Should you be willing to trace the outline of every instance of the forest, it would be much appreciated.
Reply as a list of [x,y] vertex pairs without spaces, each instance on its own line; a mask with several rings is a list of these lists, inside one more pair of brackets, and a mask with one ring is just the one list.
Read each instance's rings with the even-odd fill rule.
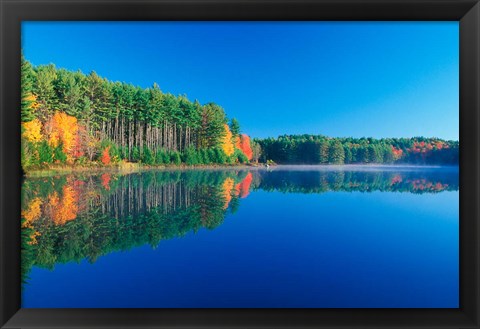
[[22,147],[22,166],[24,170],[43,168],[52,164],[77,165],[95,164],[105,166],[123,162],[135,162],[147,165],[177,165],[228,164],[247,163],[259,155],[258,145],[250,141],[249,136],[240,132],[239,122],[233,118],[229,120],[223,108],[214,103],[200,104],[197,100],[191,101],[184,95],[175,96],[171,94],[162,92],[157,84],[145,89],[121,82],[113,82],[99,76],[93,70],[89,75],[56,68],[53,64],[34,67],[22,57],[21,74],[22,84],[21,99]]
[[254,139],[255,143],[259,144],[262,151],[261,161],[272,160],[277,163],[286,164],[403,164],[432,164],[457,165],[459,161],[459,141],[447,141],[442,139],[418,137],[412,138],[385,138],[381,139],[367,138],[333,138],[320,135],[284,135],[277,138]]
[[56,68],[53,64],[34,66],[22,57],[21,74],[22,81],[21,100],[22,166],[24,172],[48,168],[52,166],[87,167],[120,166],[127,163],[137,163],[145,166],[214,165],[231,165],[264,162],[283,164],[436,164],[457,165],[459,160],[459,142],[433,138],[416,137],[412,138],[335,138],[319,135],[285,135],[275,138],[253,139],[241,132],[240,123],[234,118],[228,118],[224,109],[213,102],[202,104],[197,100],[191,101],[184,95],[165,94],[155,82],[151,88],[143,88],[122,82],[113,82],[99,76],[93,71],[88,74]]

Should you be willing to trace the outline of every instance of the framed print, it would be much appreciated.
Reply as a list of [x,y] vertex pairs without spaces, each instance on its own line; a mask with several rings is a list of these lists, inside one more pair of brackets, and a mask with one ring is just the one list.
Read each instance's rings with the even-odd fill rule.
[[289,328],[433,328],[479,328],[479,228],[478,223],[480,6],[477,1],[428,0],[424,1],[246,1],[18,1],[2,0],[1,218],[1,328],[88,328],[111,327],[142,328],[202,327]]

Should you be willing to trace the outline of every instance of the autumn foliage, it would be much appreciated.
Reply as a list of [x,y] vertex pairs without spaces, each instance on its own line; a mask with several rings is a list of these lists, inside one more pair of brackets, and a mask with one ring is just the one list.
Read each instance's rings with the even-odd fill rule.
[[238,195],[242,198],[246,198],[249,194],[249,192],[250,186],[252,182],[253,176],[251,172],[249,172],[245,178],[240,183],[236,185],[235,190],[236,188],[236,195]]
[[400,149],[398,149],[393,146],[392,147],[393,160],[396,160],[394,161],[401,159],[403,155],[403,151]]
[[252,160],[253,156],[253,152],[251,148],[249,136],[245,134],[241,134],[240,137],[237,137],[236,142],[236,148],[242,151],[248,159],[248,160]]
[[232,198],[232,192],[234,185],[234,180],[231,178],[229,177],[225,179],[222,186],[223,196],[225,200],[224,209],[227,209]]
[[27,122],[22,123],[23,130],[22,134],[25,139],[31,142],[39,142],[43,139],[42,130],[42,126],[41,122],[37,119],[34,119],[34,120]]
[[74,117],[62,112],[56,112],[45,125],[45,130],[47,134],[49,144],[53,147],[57,147],[61,142],[63,151],[67,157],[67,161],[70,162],[74,159],[74,156],[76,148],[76,143],[78,140],[77,136],[79,128],[78,126],[77,119]]
[[110,190],[110,185],[111,175],[107,173],[105,173],[101,175],[101,184],[105,190]]
[[111,161],[111,158],[109,153],[110,147],[107,147],[103,150],[101,158],[101,162],[105,165],[109,165]]
[[222,138],[221,143],[221,147],[224,152],[227,156],[231,156],[234,152],[234,146],[232,140],[232,134],[227,124],[224,124],[225,134]]
[[56,225],[63,225],[67,222],[73,220],[77,217],[79,198],[78,192],[74,189],[72,185],[66,184],[63,188],[61,194],[55,192],[49,196],[45,211],[47,217],[51,218]]

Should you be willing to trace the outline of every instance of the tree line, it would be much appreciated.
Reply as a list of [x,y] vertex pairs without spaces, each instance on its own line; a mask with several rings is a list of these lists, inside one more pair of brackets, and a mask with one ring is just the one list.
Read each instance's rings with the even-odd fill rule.
[[449,141],[437,138],[416,137],[412,138],[384,138],[380,139],[368,138],[335,138],[318,135],[284,135],[277,138],[255,139],[262,149],[261,161],[271,160],[281,164],[390,164],[394,163],[417,164],[443,164],[454,165],[459,163],[459,141]]
[[277,138],[252,139],[247,135],[241,133],[239,122],[234,118],[228,119],[224,109],[216,103],[200,104],[197,100],[191,101],[184,95],[174,95],[163,92],[157,84],[149,88],[143,88],[122,82],[113,82],[99,76],[93,71],[88,74],[56,68],[53,64],[34,66],[22,57],[21,76],[22,166],[24,170],[43,168],[51,164],[86,165],[92,164],[104,166],[122,162],[137,162],[148,165],[189,165],[245,163],[271,160],[281,164],[367,164],[371,163],[458,164],[459,142],[434,138],[333,138],[320,135],[284,135]]
[[143,88],[122,82],[113,82],[99,76],[94,71],[86,75],[79,71],[75,72],[56,68],[53,64],[34,66],[22,57],[21,74],[22,81],[21,98],[22,144],[22,165],[26,168],[53,163],[82,164],[95,161],[99,164],[105,165],[123,160],[133,162],[140,162],[151,165],[166,164],[206,164],[245,163],[253,159],[255,147],[248,136],[240,133],[240,125],[236,119],[229,120],[223,108],[215,103],[200,104],[197,100],[191,101],[184,95],[175,96],[169,93],[164,93],[155,82],[151,88]]

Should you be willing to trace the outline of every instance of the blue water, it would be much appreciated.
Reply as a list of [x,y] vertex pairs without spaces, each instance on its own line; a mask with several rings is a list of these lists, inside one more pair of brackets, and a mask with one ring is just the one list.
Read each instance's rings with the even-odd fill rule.
[[[459,308],[459,211],[458,172],[446,172],[429,169],[427,177],[423,171],[391,173],[403,177],[403,183],[416,175],[438,182],[448,180],[447,188],[430,193],[414,188],[410,191],[382,191],[373,184],[372,192],[363,192],[348,188],[331,188],[323,192],[303,193],[286,190],[263,186],[271,176],[275,178],[273,185],[279,187],[296,180],[279,171],[258,173],[246,197],[238,199],[239,204],[235,212],[226,210],[223,223],[214,228],[187,232],[182,236],[161,240],[158,245],[143,244],[124,251],[112,250],[93,260],[69,261],[45,268],[35,265],[30,270],[23,288],[22,307],[56,307],[209,308]],[[303,182],[312,183],[318,176],[318,172],[300,173]],[[73,226],[74,220],[62,226],[61,234]],[[391,186],[386,175],[384,186]],[[353,185],[343,179],[344,186]],[[42,248],[40,239],[35,248]],[[452,178],[458,184],[452,188]]]

